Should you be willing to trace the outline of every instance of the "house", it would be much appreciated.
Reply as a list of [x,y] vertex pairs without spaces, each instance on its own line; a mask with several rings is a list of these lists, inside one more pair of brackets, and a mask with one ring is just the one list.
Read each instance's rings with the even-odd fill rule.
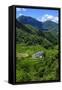
[[42,51],[38,51],[40,52],[37,52],[34,54],[32,56],[33,59],[40,58],[42,58],[44,56],[44,52]]

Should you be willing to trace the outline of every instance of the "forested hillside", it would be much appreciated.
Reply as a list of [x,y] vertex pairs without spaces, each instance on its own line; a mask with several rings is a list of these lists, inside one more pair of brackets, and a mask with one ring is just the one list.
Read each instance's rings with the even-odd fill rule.
[[[48,21],[43,23],[36,20],[31,17],[29,17],[23,16],[23,19],[21,15],[21,17],[19,17],[16,21],[16,81],[19,82],[35,81],[39,81],[52,80],[59,80],[59,63],[58,65],[59,59],[58,60],[59,55],[59,33],[58,24],[51,21]],[[43,52],[44,54],[45,55],[40,58],[40,56],[37,58],[33,58],[31,57],[37,53],[39,52]]]

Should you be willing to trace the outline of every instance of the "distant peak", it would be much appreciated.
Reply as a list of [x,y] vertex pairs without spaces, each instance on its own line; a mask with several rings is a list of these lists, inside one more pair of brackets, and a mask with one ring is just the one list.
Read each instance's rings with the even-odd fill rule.
[[55,22],[50,20],[48,20],[42,23],[52,23],[59,24]]

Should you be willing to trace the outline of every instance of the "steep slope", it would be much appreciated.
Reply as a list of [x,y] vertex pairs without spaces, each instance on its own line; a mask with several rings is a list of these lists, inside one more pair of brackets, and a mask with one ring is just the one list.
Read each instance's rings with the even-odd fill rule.
[[29,16],[22,16],[24,15],[20,16],[16,19],[21,23],[25,24],[29,24],[33,26],[38,29],[42,29],[44,27],[42,27],[43,25],[41,24],[43,23],[39,21],[34,18],[33,18]]
[[19,43],[24,43],[28,45],[34,45],[38,44],[41,45],[46,48],[49,47],[50,47],[55,44],[57,44],[57,38],[55,36],[55,34],[54,36],[52,31],[50,32],[44,32],[40,30],[37,29],[31,25],[27,24],[25,25],[21,23],[19,23],[16,19],[16,42]]
[[41,22],[37,20],[36,19],[29,16],[22,16],[24,15],[20,16],[17,18],[18,22],[23,24],[26,25],[28,24],[34,27],[39,30],[44,31],[53,31],[58,32],[58,24],[54,22],[49,20],[44,22]]
[[48,20],[49,21],[45,21],[43,24],[43,28],[46,29],[48,29],[48,31],[54,31],[54,29],[57,33],[58,31],[58,24],[52,21]]
[[44,22],[43,23],[43,27],[46,28],[51,28],[57,26],[57,23],[56,23],[52,21],[48,20]]
[[[50,35],[52,35],[49,37],[54,37],[50,40],[54,41],[57,40],[58,43],[58,41],[59,29],[58,24],[54,22],[50,21],[47,21],[43,23],[43,28],[47,28],[48,30],[46,34],[47,38],[49,34]],[[56,40],[54,40],[54,39],[55,39]]]

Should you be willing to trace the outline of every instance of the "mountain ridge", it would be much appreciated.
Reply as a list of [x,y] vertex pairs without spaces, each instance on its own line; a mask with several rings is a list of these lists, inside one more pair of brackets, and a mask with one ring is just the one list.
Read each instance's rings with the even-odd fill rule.
[[[34,45],[38,44],[43,45],[41,46],[48,48],[46,47],[54,46],[52,45],[57,44],[57,38],[58,36],[56,34],[56,30],[51,31],[53,30],[49,31],[51,32],[43,32],[42,30],[38,29],[37,29],[31,25],[29,24],[25,24],[21,23],[16,20],[16,34],[17,32],[16,39],[16,43],[24,43],[28,45]],[[53,29],[54,29],[54,28],[53,27]]]
[[44,22],[41,22],[36,19],[29,16],[26,16],[22,15],[18,17],[17,20],[19,23],[25,24],[29,24],[36,28],[40,30],[46,31],[52,28],[57,27],[58,29],[58,24],[52,21],[48,20]]

